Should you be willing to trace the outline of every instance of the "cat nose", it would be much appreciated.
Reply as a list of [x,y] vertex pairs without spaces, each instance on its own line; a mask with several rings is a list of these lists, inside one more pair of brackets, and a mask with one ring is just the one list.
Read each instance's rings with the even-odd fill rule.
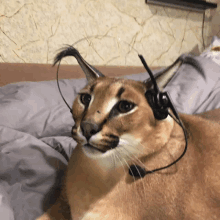
[[84,121],[82,122],[81,123],[81,128],[83,136],[85,136],[87,140],[88,141],[92,135],[93,135],[99,132],[100,130],[100,126],[97,124],[93,122],[89,121]]

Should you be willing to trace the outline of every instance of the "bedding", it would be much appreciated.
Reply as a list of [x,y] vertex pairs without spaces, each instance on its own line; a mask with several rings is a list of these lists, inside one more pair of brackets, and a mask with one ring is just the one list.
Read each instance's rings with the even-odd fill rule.
[[[70,131],[74,122],[68,109],[62,99],[58,91],[56,81],[44,81],[40,82],[21,82],[0,87],[0,218],[6,220],[32,220],[43,213],[49,206],[55,202],[60,190],[60,184],[64,175],[66,166],[69,158],[76,144],[71,137]],[[209,57],[205,56],[194,57],[201,65],[204,71],[204,75],[189,64],[184,64],[176,71],[175,75],[165,88],[169,93],[178,111],[189,114],[194,114],[217,108],[220,108],[220,65]],[[60,85],[63,95],[71,107],[77,93],[86,83],[86,79],[61,79]],[[144,80],[148,78],[148,73],[144,72],[139,74],[129,75],[125,77],[136,80]]]

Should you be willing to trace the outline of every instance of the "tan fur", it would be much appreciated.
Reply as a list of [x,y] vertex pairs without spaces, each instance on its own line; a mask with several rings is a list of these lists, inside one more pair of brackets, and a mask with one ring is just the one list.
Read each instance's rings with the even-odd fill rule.
[[[146,170],[150,170],[168,165],[180,156],[184,149],[185,145],[184,135],[181,127],[169,116],[165,120],[159,121],[155,119],[152,111],[144,95],[146,87],[142,82],[120,79],[111,79],[106,77],[97,79],[84,88],[81,92],[90,94],[90,86],[97,83],[92,94],[92,100],[84,117],[83,114],[84,108],[77,96],[73,106],[73,116],[76,126],[75,133],[73,137],[78,143],[70,159],[67,170],[66,177],[61,197],[57,201],[44,215],[37,220],[65,220],[69,219],[78,220],[167,220],[181,219],[190,220],[209,220],[220,219],[220,109],[197,115],[179,114],[188,134],[188,149],[185,155],[179,162],[167,169],[147,175],[143,178],[135,179],[128,174],[128,167],[133,164],[144,166]],[[80,129],[81,118],[97,123],[101,123],[117,101],[116,94],[122,85],[125,89],[120,99],[125,99],[135,103],[137,107],[130,113],[122,114],[112,118],[105,124],[100,132],[94,135],[93,144],[99,148],[113,154],[89,152],[82,147],[86,142]],[[105,140],[108,133],[120,136],[122,146],[111,150],[100,144]]]

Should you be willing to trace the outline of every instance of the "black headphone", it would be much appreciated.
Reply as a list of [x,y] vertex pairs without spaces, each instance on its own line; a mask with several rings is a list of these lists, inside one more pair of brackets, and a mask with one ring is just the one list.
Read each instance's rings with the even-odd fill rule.
[[[142,55],[138,55],[142,62],[145,68],[148,72],[150,76],[153,87],[152,89],[148,89],[145,94],[147,100],[149,104],[152,109],[155,119],[160,120],[166,119],[169,114],[182,128],[184,133],[185,139],[185,148],[182,154],[174,161],[170,164],[166,166],[149,171],[146,171],[145,168],[141,167],[137,165],[131,165],[129,169],[129,174],[134,177],[138,178],[142,178],[143,177],[147,174],[153,173],[157,171],[165,169],[173,165],[179,161],[184,155],[186,152],[188,143],[187,140],[187,134],[185,129],[174,106],[168,93],[166,92],[161,92],[159,89],[153,74],[147,64]],[[170,114],[168,110],[169,108],[171,109],[175,117],[175,118]]]

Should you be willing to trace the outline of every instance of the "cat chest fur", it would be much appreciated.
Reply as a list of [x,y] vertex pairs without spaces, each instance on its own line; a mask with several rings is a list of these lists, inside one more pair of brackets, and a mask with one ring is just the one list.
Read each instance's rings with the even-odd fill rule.
[[[70,208],[71,206],[72,219],[79,219],[88,220],[92,219],[103,220],[123,219],[134,220],[155,219],[155,216],[162,219],[175,219],[179,214],[176,208],[178,201],[178,193],[173,189],[174,185],[167,182],[166,177],[164,179],[157,175],[143,178],[145,179],[134,180],[123,167],[118,168],[114,170],[103,170],[98,163],[82,154],[81,148],[77,148],[72,156],[69,164],[66,182],[67,195],[72,195],[68,197]],[[172,177],[172,180],[179,179],[176,177]]]

